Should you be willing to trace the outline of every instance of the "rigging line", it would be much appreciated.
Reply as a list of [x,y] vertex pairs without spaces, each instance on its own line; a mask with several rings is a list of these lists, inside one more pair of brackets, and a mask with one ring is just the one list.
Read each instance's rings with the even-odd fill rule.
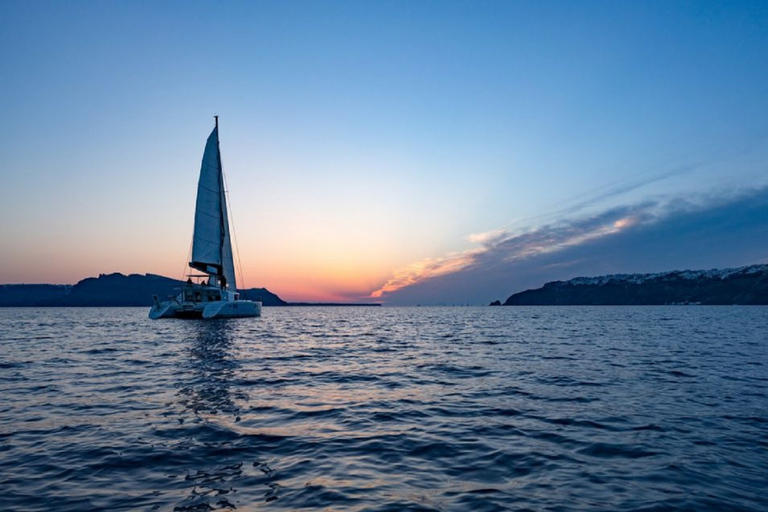
[[192,260],[192,254],[194,239],[194,234],[191,240],[190,241],[187,262],[185,262],[184,268],[182,272],[181,273],[181,279],[182,281],[186,280],[184,278],[188,268],[189,264]]
[[228,222],[229,220],[232,241],[235,247],[237,271],[241,275],[239,276],[242,288],[244,291],[246,288],[244,274],[242,268],[242,264],[239,252],[239,246],[235,229],[234,217],[230,200],[227,181],[225,174],[222,169],[222,176],[224,183],[224,187],[225,199],[228,207],[229,217]]

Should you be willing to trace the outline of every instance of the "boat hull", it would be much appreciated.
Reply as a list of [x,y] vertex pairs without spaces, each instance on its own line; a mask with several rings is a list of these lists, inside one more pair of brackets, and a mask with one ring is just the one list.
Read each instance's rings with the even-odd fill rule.
[[232,300],[230,301],[219,301],[204,303],[182,303],[175,301],[158,302],[152,306],[148,315],[150,319],[175,318],[180,319],[204,319],[235,318],[256,317],[261,316],[261,302],[245,300]]
[[253,317],[261,315],[261,302],[245,300],[234,300],[232,301],[218,301],[207,304],[203,309],[202,314],[202,318],[206,319],[217,318],[232,318]]
[[176,317],[176,313],[180,308],[181,305],[175,302],[162,302],[158,303],[156,302],[151,308],[148,315],[150,319],[171,318]]

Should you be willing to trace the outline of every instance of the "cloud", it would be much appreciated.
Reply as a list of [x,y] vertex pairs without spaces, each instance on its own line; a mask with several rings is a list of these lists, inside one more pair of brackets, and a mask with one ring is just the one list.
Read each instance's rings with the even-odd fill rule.
[[478,244],[482,244],[484,245],[490,243],[507,235],[507,231],[503,229],[496,229],[488,232],[473,234],[469,235],[468,240],[473,243]]
[[426,280],[459,272],[476,270],[481,267],[506,261],[511,262],[534,257],[541,254],[560,251],[567,247],[585,243],[594,239],[616,233],[622,229],[635,224],[640,216],[637,212],[624,208],[610,210],[598,216],[576,222],[564,223],[552,225],[521,233],[512,233],[501,229],[470,235],[469,240],[481,247],[435,259],[426,259],[412,264],[395,272],[385,285],[372,293],[372,297],[379,298]]
[[430,259],[426,259],[412,264],[395,272],[394,276],[388,280],[386,284],[376,291],[372,292],[371,297],[375,298],[379,298],[403,288],[413,285],[425,279],[430,279],[464,270],[473,263],[473,255],[472,251],[466,251],[468,252],[451,255],[444,258]]
[[768,187],[723,197],[713,196],[658,199],[612,208],[586,217],[566,218],[542,226],[517,231],[497,230],[471,235],[468,239],[479,246],[467,251],[415,263],[398,271],[372,295],[389,304],[444,304],[485,303],[527,288],[540,286],[546,281],[615,272],[651,272],[687,268],[705,268],[742,265],[764,261],[768,255]]

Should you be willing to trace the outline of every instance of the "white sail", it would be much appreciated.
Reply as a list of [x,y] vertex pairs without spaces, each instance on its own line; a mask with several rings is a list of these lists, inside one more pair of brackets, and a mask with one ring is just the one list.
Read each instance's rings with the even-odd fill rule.
[[214,276],[218,282],[226,286],[230,291],[236,291],[236,284],[228,218],[224,182],[219,147],[218,120],[206,143],[199,180],[195,216],[191,267]]

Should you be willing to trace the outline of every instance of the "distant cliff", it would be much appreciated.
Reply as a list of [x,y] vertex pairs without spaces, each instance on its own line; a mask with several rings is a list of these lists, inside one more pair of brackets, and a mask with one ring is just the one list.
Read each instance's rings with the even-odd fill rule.
[[[100,275],[98,278],[87,278],[74,285],[24,284],[0,285],[0,307],[19,306],[41,307],[52,306],[151,306],[153,294],[162,299],[178,295],[178,288],[183,285],[182,281],[151,274],[144,275],[134,274],[128,276],[118,273]],[[261,300],[264,306],[288,305],[286,302],[264,288],[253,288],[246,290],[240,290],[241,296],[251,300]]]
[[653,274],[619,274],[589,278],[581,277],[566,281],[558,281],[547,283],[541,288],[526,291],[512,295],[505,301],[504,305],[655,305],[678,304],[727,305],[768,305],[768,265],[755,265],[734,269],[691,271],[677,271]]

